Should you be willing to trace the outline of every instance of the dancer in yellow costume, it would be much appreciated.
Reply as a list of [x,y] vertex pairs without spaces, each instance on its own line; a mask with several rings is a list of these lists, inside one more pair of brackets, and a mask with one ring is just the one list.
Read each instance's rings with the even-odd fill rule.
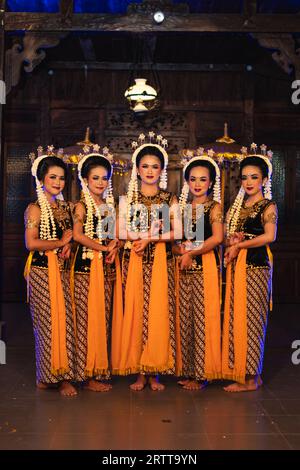
[[[223,221],[220,200],[220,170],[213,158],[213,151],[209,149],[208,154],[204,154],[204,149],[198,149],[198,154],[191,158],[185,158],[183,171],[184,183],[179,201],[185,229],[185,237],[179,244],[175,244],[173,250],[177,257],[177,297],[179,313],[179,321],[177,325],[179,332],[179,340],[177,344],[177,374],[187,378],[178,382],[186,390],[198,390],[204,387],[208,380],[221,378],[221,328],[220,305],[220,263],[218,251],[218,246],[223,242]],[[201,222],[203,233],[198,232],[199,240],[197,238],[197,226]],[[191,195],[190,204],[187,205],[189,194]]]
[[57,385],[61,394],[65,396],[73,396],[77,394],[76,390],[70,382],[75,379],[75,343],[70,286],[70,274],[68,261],[71,253],[72,227],[72,217],[70,204],[60,199],[60,192],[64,189],[67,169],[63,161],[61,152],[55,152],[51,145],[45,153],[41,147],[38,148],[38,158],[31,154],[33,160],[32,173],[35,179],[38,200],[27,207],[25,214],[25,235],[26,247],[30,252],[25,269],[25,274],[28,283],[30,307],[34,330],[36,361],[36,380],[38,389],[45,389]]
[[245,157],[240,164],[240,174],[242,185],[236,199],[227,214],[227,248],[225,254],[225,261],[227,266],[225,310],[224,315],[222,356],[222,378],[235,381],[224,389],[228,392],[256,391],[262,383],[261,377],[263,362],[264,348],[272,281],[272,257],[269,244],[276,239],[277,209],[271,193],[272,164],[270,160],[272,152],[266,152],[266,145],[261,145],[261,153],[257,153],[257,144],[251,144],[251,154],[247,156],[247,148],[243,149]]
[[[134,152],[132,159],[133,166],[123,218],[120,211],[120,221],[125,227],[125,237],[127,241],[124,248],[123,263],[123,278],[125,297],[125,305],[121,345],[121,357],[117,373],[122,374],[139,374],[136,382],[131,385],[131,389],[137,391],[142,390],[148,381],[151,389],[156,391],[163,390],[164,386],[159,382],[157,374],[175,374],[175,304],[174,259],[172,254],[171,243],[174,237],[173,224],[174,220],[171,215],[171,226],[168,227],[169,216],[177,202],[176,197],[166,190],[168,156],[166,151],[167,141],[160,136],[155,137],[154,132],[149,132],[149,143],[145,143],[145,135],[141,134],[138,142],[133,143]],[[154,208],[160,207],[167,211],[161,221]],[[138,178],[141,182],[140,190],[138,186]]]
[[85,147],[87,153],[81,156],[78,166],[78,174],[82,189],[82,199],[76,204],[74,218],[74,240],[79,243],[73,266],[72,275],[74,279],[74,293],[76,317],[76,335],[77,343],[76,366],[76,379],[83,384],[86,389],[97,392],[110,391],[111,385],[102,381],[110,378],[110,373],[115,356],[118,352],[123,312],[122,305],[122,290],[121,271],[118,253],[118,241],[115,234],[116,224],[116,214],[112,189],[113,159],[106,147],[101,154],[98,144],[91,148]]

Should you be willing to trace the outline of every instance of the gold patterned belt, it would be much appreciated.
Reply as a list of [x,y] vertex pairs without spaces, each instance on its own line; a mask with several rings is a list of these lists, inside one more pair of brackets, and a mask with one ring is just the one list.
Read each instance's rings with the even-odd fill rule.
[[253,234],[247,233],[244,232],[243,235],[248,238],[251,239],[253,239],[257,237],[258,236]]

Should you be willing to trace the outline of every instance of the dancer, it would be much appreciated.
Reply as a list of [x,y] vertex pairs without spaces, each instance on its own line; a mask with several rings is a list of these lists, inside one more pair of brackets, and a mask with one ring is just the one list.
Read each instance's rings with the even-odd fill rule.
[[224,378],[235,382],[223,389],[228,392],[256,391],[262,384],[261,375],[262,371],[265,339],[268,315],[268,306],[271,294],[272,272],[272,256],[269,246],[276,238],[277,209],[271,193],[272,165],[270,159],[272,155],[271,151],[266,152],[266,145],[261,146],[261,153],[256,153],[257,145],[252,143],[250,156],[246,154],[247,149],[243,148],[245,156],[240,165],[240,174],[242,185],[234,203],[228,211],[227,220],[227,248],[225,254],[225,261],[227,266],[226,283],[226,292],[223,333],[222,360],[222,373]]
[[71,383],[75,378],[75,342],[69,279],[70,275],[68,264],[71,252],[72,228],[72,218],[70,204],[61,200],[60,196],[65,184],[67,168],[62,159],[62,151],[55,152],[51,145],[45,153],[41,147],[38,148],[38,157],[33,152],[30,156],[33,162],[31,171],[36,183],[37,201],[28,206],[25,213],[25,237],[26,247],[30,252],[25,269],[25,276],[27,280],[29,299],[35,339],[36,367],[36,384],[39,389],[46,389],[56,384],[61,394],[65,396],[74,396],[78,393]]
[[[158,135],[155,142],[155,133],[149,132],[150,143],[145,143],[145,137],[142,133],[139,138],[139,146],[137,142],[133,142],[134,152],[132,158],[133,167],[123,217],[120,210],[120,220],[125,226],[125,237],[127,241],[124,248],[123,263],[123,279],[125,295],[125,306],[121,346],[122,353],[118,373],[124,375],[138,373],[137,380],[131,385],[131,389],[137,391],[143,390],[147,383],[154,392],[164,390],[164,385],[159,382],[158,374],[175,374],[175,300],[174,277],[174,260],[170,243],[174,237],[174,210],[177,205],[176,197],[166,190],[168,156],[166,151],[167,141]],[[163,217],[159,217],[156,208],[162,209]],[[138,186],[138,178],[141,182],[140,190]],[[170,227],[167,223],[171,219]]]
[[[205,154],[201,147],[195,157],[183,159],[184,167],[183,171],[184,183],[179,201],[182,214],[184,219],[185,237],[179,244],[174,244],[173,251],[177,256],[177,297],[179,312],[179,341],[177,345],[177,373],[187,378],[178,382],[186,390],[199,390],[205,387],[208,380],[221,378],[221,334],[220,301],[220,265],[218,247],[223,242],[223,221],[220,200],[220,170],[213,158],[212,149]],[[191,204],[187,205],[189,193],[191,197]],[[200,233],[200,223],[204,234]],[[199,236],[197,240],[197,228]]]
[[[102,382],[110,378],[111,368],[111,361],[119,349],[120,333],[122,318],[122,286],[120,265],[118,255],[118,241],[115,234],[116,223],[112,183],[113,162],[107,148],[103,148],[103,154],[99,154],[99,145],[94,145],[92,149],[86,148],[87,154],[83,155],[78,165],[78,174],[82,189],[82,199],[75,205],[74,222],[74,239],[79,245],[77,249],[72,271],[72,279],[74,276],[74,292],[76,317],[77,359],[77,380],[83,384],[86,389],[97,392],[105,392],[111,390],[111,384]],[[113,329],[114,341],[111,337]]]

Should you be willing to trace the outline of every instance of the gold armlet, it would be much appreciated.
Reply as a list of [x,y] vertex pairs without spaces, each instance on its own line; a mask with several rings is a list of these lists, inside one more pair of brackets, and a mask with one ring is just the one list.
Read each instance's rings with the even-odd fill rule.
[[210,222],[212,223],[210,224],[216,223],[214,222],[220,223],[224,223],[224,218],[222,214],[223,213],[218,213],[213,217],[212,217]]
[[266,216],[264,218],[264,224],[268,223],[277,224],[278,219],[278,215],[274,212],[270,213]]
[[76,223],[81,223],[83,225],[84,223],[81,217],[77,214],[76,213],[73,217],[73,221],[74,225]]
[[39,222],[35,220],[31,219],[27,219],[25,222],[25,228],[28,229],[35,228],[39,228]]

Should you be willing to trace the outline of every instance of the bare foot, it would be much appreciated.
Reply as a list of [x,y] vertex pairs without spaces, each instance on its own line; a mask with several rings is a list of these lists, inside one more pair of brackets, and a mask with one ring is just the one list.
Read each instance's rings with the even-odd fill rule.
[[182,386],[184,386],[191,380],[189,379],[184,379],[177,382],[177,383]]
[[150,377],[149,378],[149,385],[151,390],[154,391],[163,391],[165,388],[165,386],[159,382],[158,377],[154,377],[152,376]]
[[223,388],[226,392],[234,392],[232,393],[240,392],[255,391],[261,386],[262,386],[263,382],[260,376],[256,377],[258,378],[253,378],[246,380],[245,384],[235,383],[232,384]]
[[207,385],[207,381],[203,381],[203,382],[195,380],[191,380],[183,386],[184,389],[189,390],[199,390],[204,389]]
[[36,387],[40,390],[52,389],[56,389],[58,385],[57,383],[48,383],[38,382],[37,380],[36,385]]
[[147,383],[147,379],[145,375],[141,374],[139,374],[137,379],[134,383],[130,385],[130,389],[134,391],[142,391],[145,387]]
[[62,396],[71,397],[76,396],[77,394],[77,392],[75,388],[71,383],[67,381],[63,381],[60,385],[59,387],[59,391]]
[[49,388],[51,387],[47,384],[42,382],[36,382],[36,387],[41,390],[44,390]]
[[105,392],[110,391],[112,387],[110,384],[106,384],[101,382],[94,379],[90,379],[84,386],[84,390],[85,389],[96,392]]

